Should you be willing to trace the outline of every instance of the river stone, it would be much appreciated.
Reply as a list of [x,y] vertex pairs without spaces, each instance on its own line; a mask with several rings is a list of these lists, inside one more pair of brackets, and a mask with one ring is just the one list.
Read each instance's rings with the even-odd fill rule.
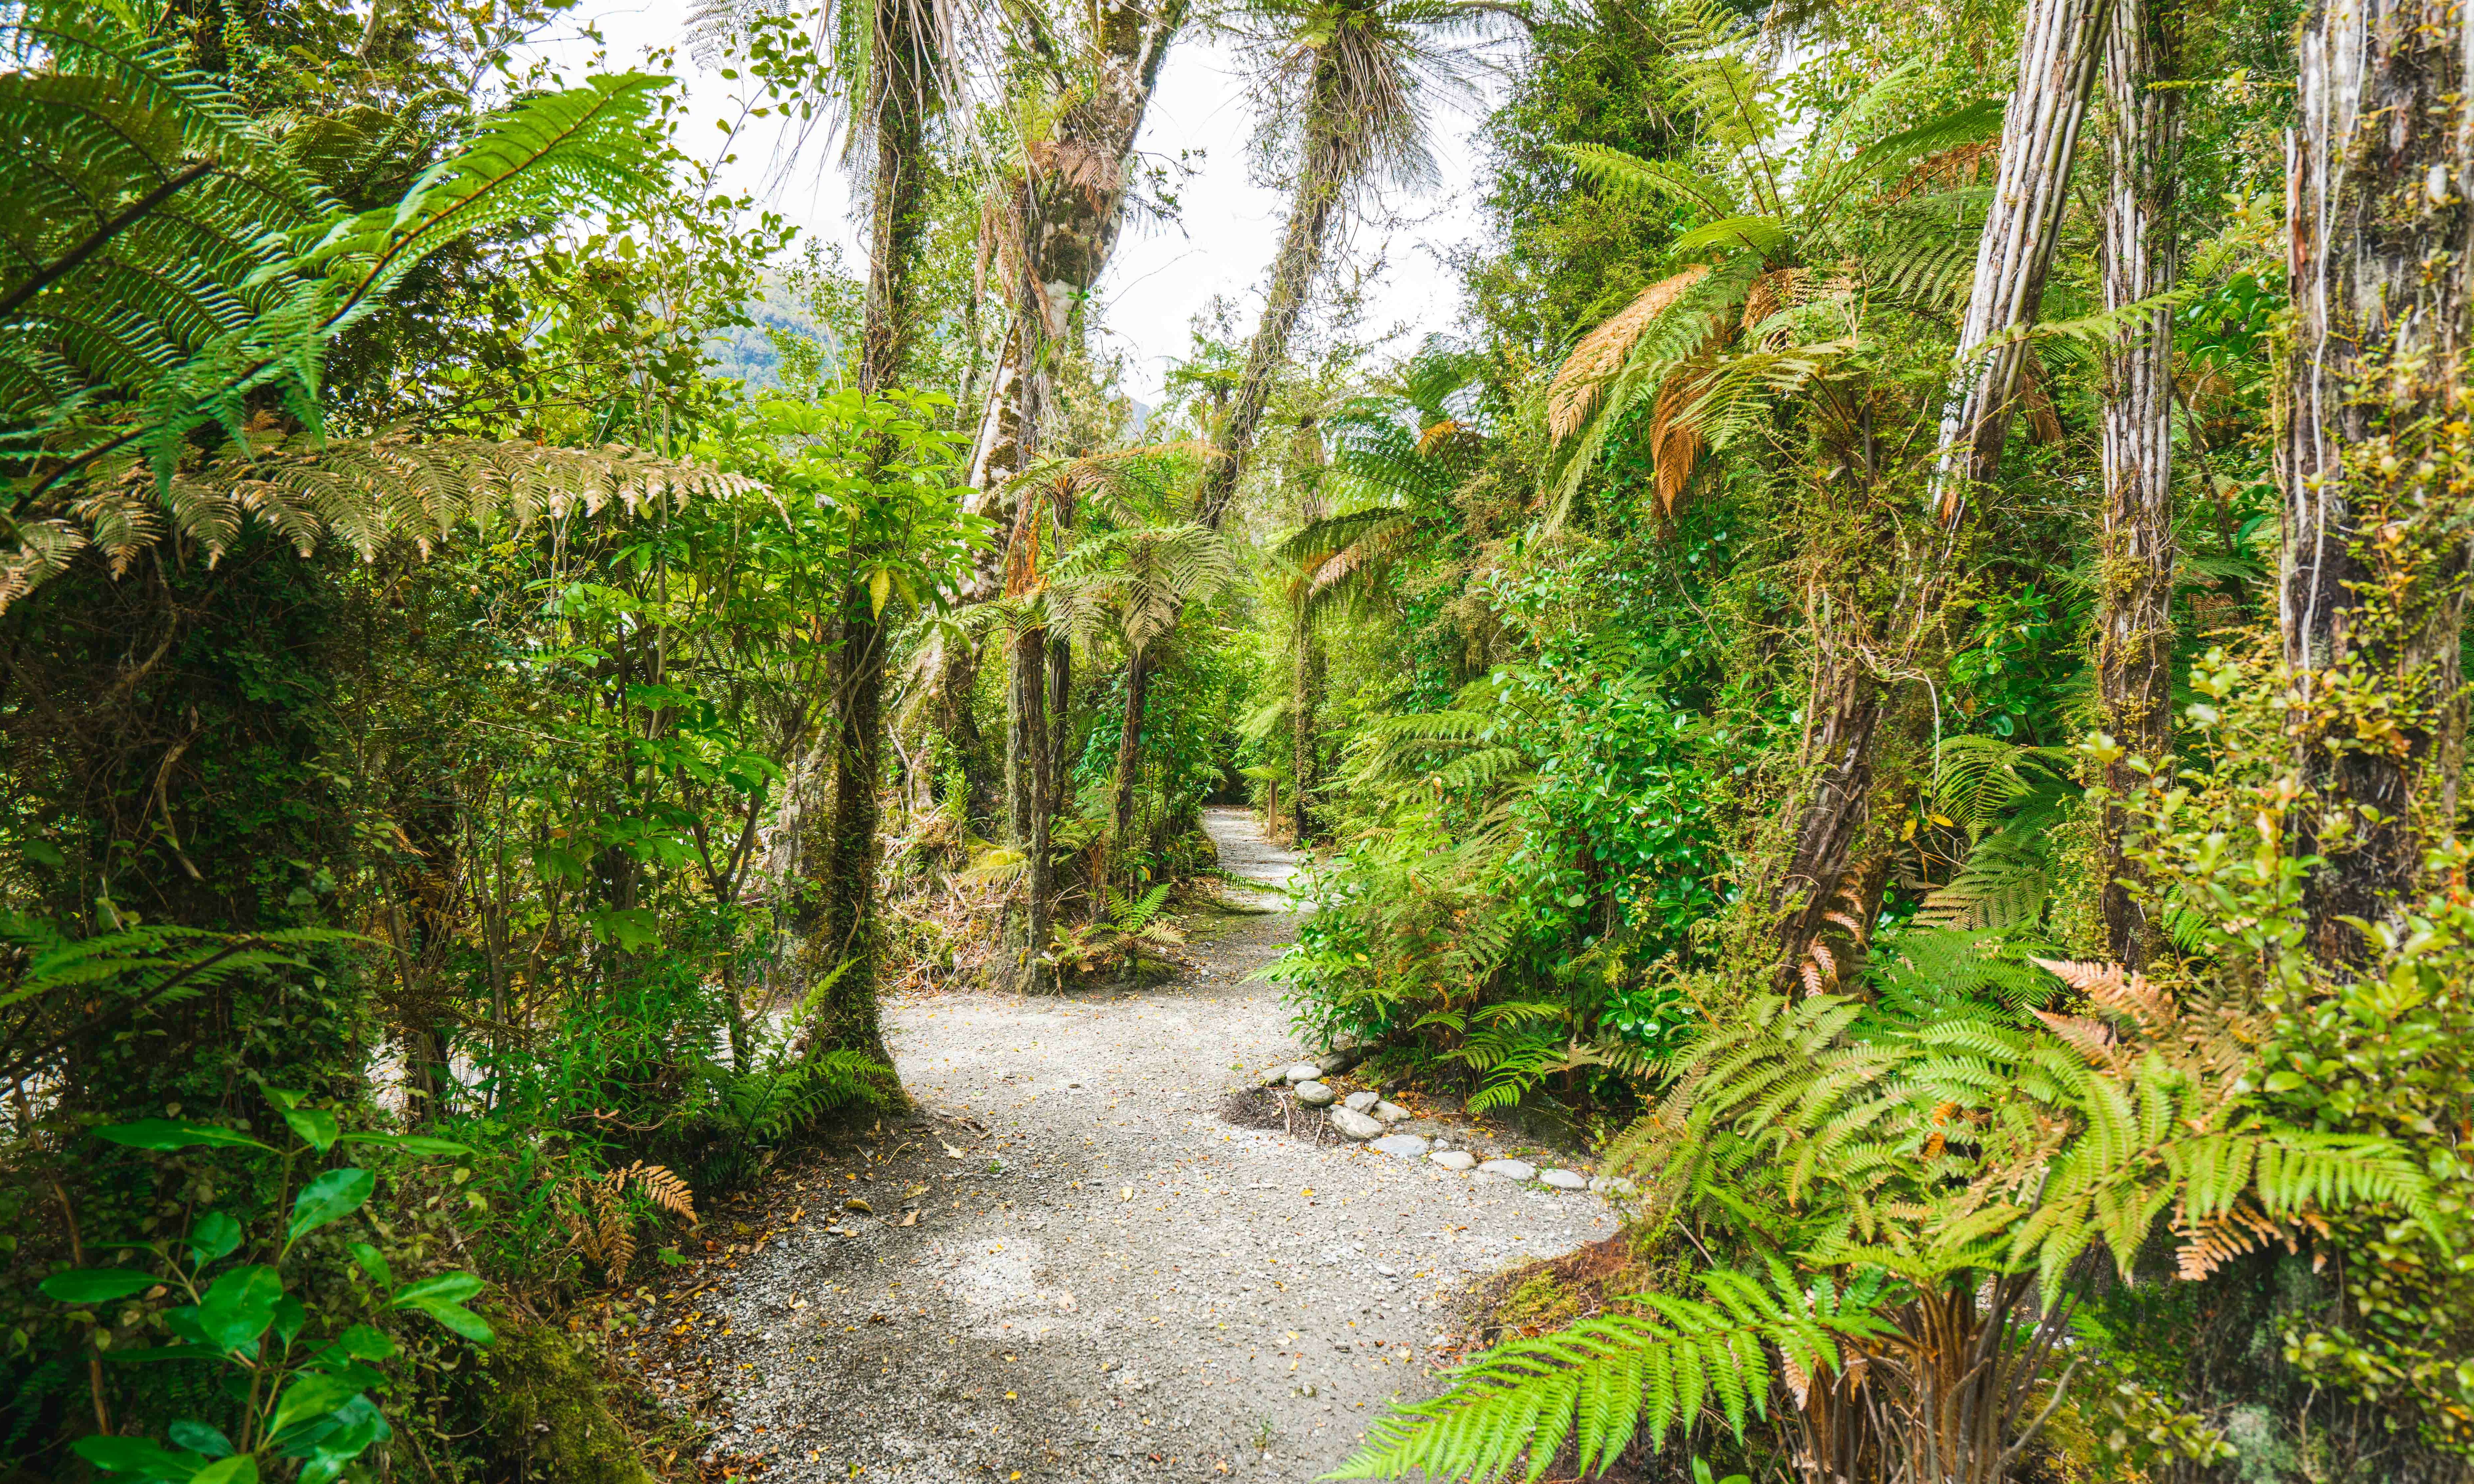
[[1282,1079],[1293,1085],[1317,1080],[1322,1074],[1322,1069],[1312,1063],[1298,1063],[1289,1065],[1282,1074]]
[[1395,1134],[1375,1139],[1368,1146],[1385,1153],[1412,1158],[1423,1157],[1430,1149],[1427,1140],[1418,1136]]
[[1559,1168],[1548,1168],[1540,1174],[1539,1179],[1545,1185],[1561,1189],[1577,1191],[1586,1189],[1589,1185],[1588,1179],[1574,1171]]
[[1294,1092],[1298,1104],[1308,1107],[1327,1107],[1336,1101],[1337,1095],[1333,1089],[1320,1081],[1308,1080],[1295,1085]]
[[1370,1090],[1362,1090],[1348,1095],[1344,1105],[1352,1112],[1365,1113],[1371,1109],[1379,1100],[1379,1094]]
[[1497,1159],[1485,1161],[1477,1166],[1479,1172],[1526,1183],[1536,1178],[1537,1172],[1536,1167],[1522,1161],[1506,1159]]
[[1384,1126],[1371,1117],[1344,1108],[1334,1108],[1330,1114],[1330,1121],[1335,1130],[1347,1138],[1359,1141],[1373,1139],[1385,1134]]
[[1373,1111],[1374,1116],[1388,1124],[1403,1121],[1413,1116],[1409,1110],[1388,1101],[1376,1102]]
[[1475,1163],[1474,1157],[1466,1151],[1450,1150],[1432,1153],[1429,1157],[1431,1161],[1448,1170],[1456,1172],[1467,1172]]

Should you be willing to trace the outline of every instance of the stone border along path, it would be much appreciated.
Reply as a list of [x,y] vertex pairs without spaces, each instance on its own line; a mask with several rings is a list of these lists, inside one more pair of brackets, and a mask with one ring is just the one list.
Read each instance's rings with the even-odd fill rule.
[[[1266,914],[1198,915],[1192,969],[1154,989],[1030,997],[965,993],[911,996],[887,1004],[889,1040],[918,1112],[771,1175],[763,1192],[707,1212],[693,1268],[665,1272],[647,1257],[615,1311],[626,1351],[668,1405],[719,1422],[710,1459],[778,1481],[1310,1479],[1346,1461],[1391,1400],[1435,1395],[1439,1371],[1462,1358],[1454,1304],[1473,1279],[1614,1234],[1618,1217],[1597,1191],[1553,1189],[1466,1119],[1350,1095],[1381,1129],[1373,1144],[1336,1139],[1300,1113],[1300,1132],[1242,1126],[1221,1116],[1232,1092],[1258,1099],[1302,1057],[1274,985],[1248,978],[1295,935],[1284,898],[1236,889]],[[1295,867],[1243,809],[1212,809],[1205,818],[1229,874],[1276,889]]]

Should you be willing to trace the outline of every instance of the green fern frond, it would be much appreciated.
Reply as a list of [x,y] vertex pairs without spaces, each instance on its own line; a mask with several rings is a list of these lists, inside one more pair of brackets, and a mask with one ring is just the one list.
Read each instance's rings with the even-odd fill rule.
[[1581,1474],[1603,1472],[1641,1435],[1655,1448],[1712,1411],[1739,1438],[1748,1420],[1763,1414],[1775,1372],[1773,1353],[1807,1376],[1837,1369],[1845,1343],[1872,1338],[1887,1328],[1874,1312],[1882,1289],[1875,1276],[1840,1291],[1822,1277],[1801,1292],[1783,1268],[1776,1268],[1767,1282],[1723,1268],[1699,1275],[1700,1300],[1653,1293],[1625,1297],[1650,1313],[1590,1317],[1551,1335],[1515,1341],[1489,1352],[1454,1376],[1451,1391],[1438,1400],[1399,1408],[1381,1422],[1364,1448],[1327,1478],[1394,1478],[1415,1473],[1481,1483],[1512,1477],[1538,1481],[1569,1447]]

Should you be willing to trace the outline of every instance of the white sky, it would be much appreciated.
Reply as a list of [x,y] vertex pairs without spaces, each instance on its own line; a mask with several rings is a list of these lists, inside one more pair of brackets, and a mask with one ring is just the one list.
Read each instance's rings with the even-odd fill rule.
[[[1148,402],[1159,400],[1165,372],[1188,348],[1190,321],[1219,294],[1239,299],[1239,335],[1249,335],[1285,213],[1282,193],[1248,184],[1245,154],[1256,121],[1251,82],[1227,45],[1191,31],[1168,57],[1138,147],[1155,159],[1175,160],[1181,151],[1202,151],[1199,171],[1179,187],[1180,218],[1172,224],[1129,224],[1100,287],[1106,347],[1126,354],[1129,392]],[[1443,185],[1428,196],[1391,199],[1392,213],[1408,224],[1391,230],[1361,227],[1349,242],[1356,264],[1383,257],[1386,271],[1369,298],[1366,331],[1404,326],[1412,333],[1392,348],[1406,352],[1425,331],[1450,328],[1459,312],[1459,287],[1441,257],[1481,232],[1475,196],[1479,158],[1473,115],[1443,106],[1435,111],[1433,150]],[[681,43],[689,0],[583,0],[574,15],[598,24],[613,70],[638,64],[650,48],[679,47],[677,66],[694,119],[682,141],[691,149],[722,139],[716,121],[737,114],[729,83],[697,67]],[[849,186],[816,149],[786,182],[770,181],[775,138],[762,122],[740,136],[729,188],[756,193],[767,205],[812,232],[840,243],[854,272],[865,263],[864,242],[849,215]],[[590,55],[582,43],[550,41],[543,49],[568,71],[581,70]]]

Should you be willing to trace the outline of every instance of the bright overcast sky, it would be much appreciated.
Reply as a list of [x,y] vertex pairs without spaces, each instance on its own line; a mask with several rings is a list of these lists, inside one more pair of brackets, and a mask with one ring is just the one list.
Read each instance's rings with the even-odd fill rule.
[[[1149,402],[1158,399],[1168,367],[1188,347],[1190,322],[1218,294],[1238,299],[1240,335],[1249,333],[1284,217],[1282,194],[1248,184],[1245,149],[1256,122],[1249,80],[1229,48],[1191,34],[1170,54],[1150,109],[1139,148],[1156,158],[1174,160],[1180,151],[1201,151],[1201,170],[1181,186],[1178,222],[1129,225],[1100,289],[1108,346],[1126,355],[1130,392]],[[1405,352],[1424,331],[1449,328],[1459,310],[1457,283],[1441,257],[1478,233],[1476,120],[1456,108],[1437,109],[1434,149],[1443,185],[1428,198],[1390,201],[1394,214],[1411,224],[1390,231],[1362,227],[1350,241],[1355,262],[1383,255],[1387,267],[1369,306],[1368,332],[1405,323],[1413,334],[1393,348]],[[715,121],[736,113],[728,82],[697,68],[680,44],[688,0],[645,0],[633,4],[584,0],[574,14],[597,22],[614,67],[636,65],[648,49],[678,46],[681,74],[696,122],[685,134],[688,147],[722,138]],[[770,180],[774,140],[768,132],[741,134],[731,189],[754,192],[788,218],[842,244],[855,272],[866,259],[861,234],[849,216],[846,180],[821,158],[804,159],[788,182]],[[544,49],[564,67],[579,69],[589,54],[581,44],[551,44]]]

